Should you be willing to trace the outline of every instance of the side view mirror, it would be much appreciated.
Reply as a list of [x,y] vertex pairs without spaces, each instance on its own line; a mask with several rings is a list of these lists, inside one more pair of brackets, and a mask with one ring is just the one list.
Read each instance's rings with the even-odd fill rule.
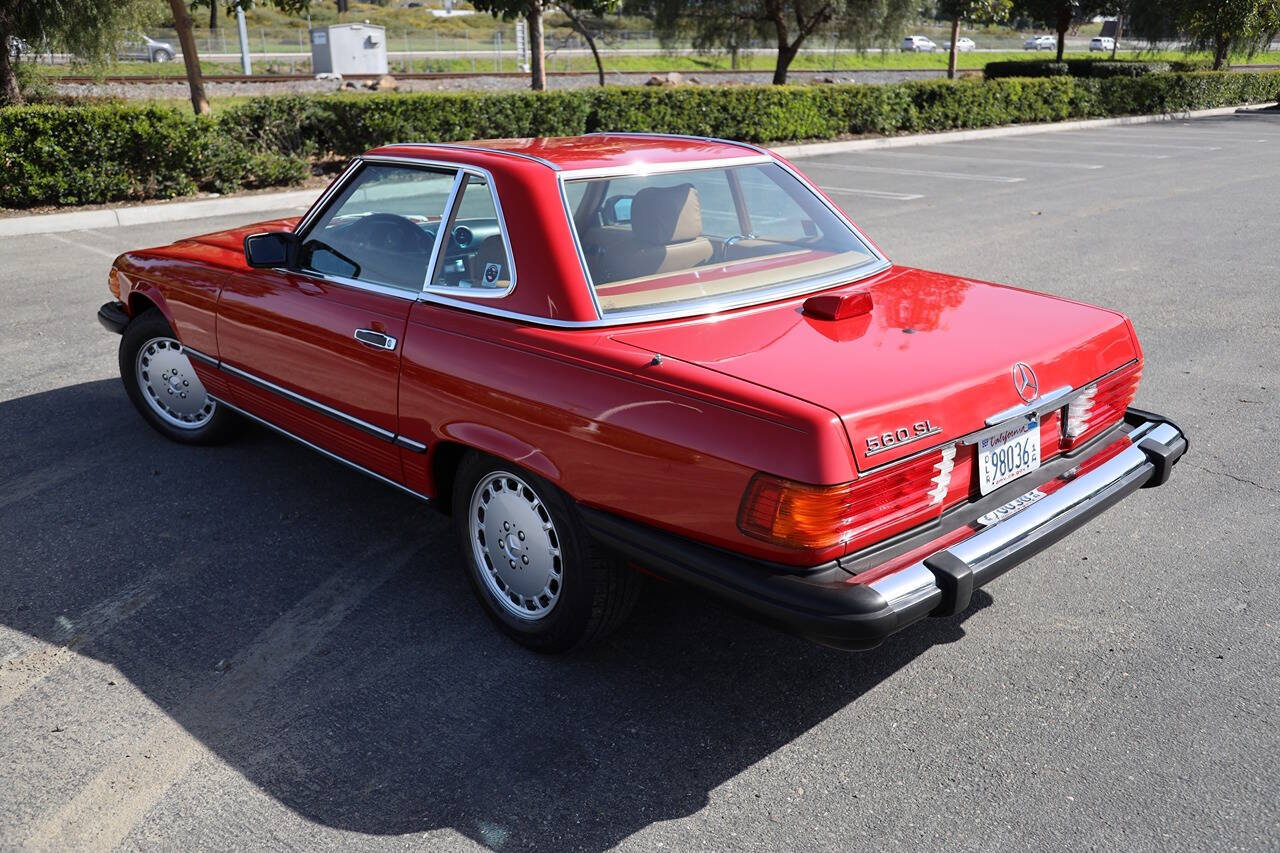
[[607,225],[625,224],[631,222],[631,211],[633,196],[614,196],[604,202],[603,217]]
[[265,268],[286,267],[290,265],[296,243],[296,237],[291,232],[264,232],[246,236],[244,240],[244,253],[249,266],[255,268]]

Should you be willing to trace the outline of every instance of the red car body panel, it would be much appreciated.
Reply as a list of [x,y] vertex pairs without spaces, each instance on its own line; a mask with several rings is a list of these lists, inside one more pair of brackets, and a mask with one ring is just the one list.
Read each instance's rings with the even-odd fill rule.
[[[222,366],[193,361],[209,392],[324,449],[426,497],[439,496],[441,449],[471,447],[540,473],[583,504],[721,549],[782,565],[811,567],[844,555],[847,546],[801,551],[745,536],[736,523],[739,504],[753,476],[762,472],[806,484],[842,484],[926,447],[915,444],[868,458],[865,438],[926,417],[942,430],[928,447],[953,441],[982,427],[986,417],[1020,402],[1008,374],[1016,360],[1034,364],[1042,390],[1081,386],[1142,356],[1131,325],[1118,313],[1002,286],[896,266],[846,286],[871,293],[871,313],[841,321],[814,320],[801,311],[804,296],[705,316],[611,327],[556,327],[599,320],[552,165],[565,169],[595,169],[760,156],[744,147],[713,140],[616,137],[476,143],[477,147],[402,145],[378,149],[367,156],[474,166],[489,171],[502,204],[519,285],[496,302],[460,294],[450,301],[404,299],[246,264],[242,241],[253,232],[293,229],[297,220],[267,222],[124,255],[118,261],[122,301],[136,314],[145,299],[162,309],[181,342]],[[971,496],[972,446],[959,449],[949,503]],[[364,422],[427,451],[410,450],[295,400],[291,393]],[[379,330],[400,342],[394,351],[371,350],[351,338],[355,328]],[[1058,414],[1044,417],[1044,457],[1057,455]],[[483,312],[492,307],[524,317],[518,320]]]

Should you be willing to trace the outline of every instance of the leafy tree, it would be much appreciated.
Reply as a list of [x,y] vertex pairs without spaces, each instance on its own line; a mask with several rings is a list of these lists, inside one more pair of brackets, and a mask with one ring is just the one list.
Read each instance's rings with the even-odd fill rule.
[[1132,32],[1151,43],[1181,35],[1187,39],[1186,48],[1190,50],[1208,50],[1214,54],[1213,70],[1220,70],[1226,65],[1231,52],[1244,52],[1251,56],[1259,49],[1266,46],[1280,31],[1280,0],[1133,0],[1129,10],[1129,24]]
[[[203,78],[194,34],[192,17],[184,0],[168,0],[183,55],[193,109],[200,115],[211,113],[203,85]],[[265,0],[287,14],[297,14],[308,11],[311,0]],[[248,10],[255,5],[254,0],[225,0],[225,9],[229,13],[239,9]],[[216,19],[220,0],[191,0],[190,7],[195,8],[208,4],[210,8],[211,20]]]
[[664,41],[670,42],[690,31],[694,47],[701,49],[726,49],[735,54],[744,37],[754,34],[776,41],[777,49],[773,83],[785,85],[789,68],[805,41],[818,32],[831,32],[847,43],[860,47],[895,37],[917,7],[909,0],[647,0],[646,7]]
[[586,36],[596,59],[601,78],[603,84],[603,68],[592,37],[588,34],[585,26],[579,27],[580,20],[575,24],[577,13],[582,12],[598,16],[616,10],[621,0],[473,0],[472,4],[477,10],[490,13],[496,18],[508,20],[524,17],[528,25],[528,33],[532,90],[546,90],[544,19],[547,12],[554,8],[566,14],[574,28]]
[[951,37],[948,64],[948,78],[954,78],[956,74],[960,22],[964,20],[991,23],[1001,22],[1007,19],[1013,6],[1012,0],[945,0],[940,4],[939,11],[951,22]]
[[0,105],[21,103],[23,99],[13,62],[13,51],[25,44],[33,49],[66,51],[87,62],[102,62],[113,56],[119,43],[142,28],[154,15],[154,5],[148,0],[114,0],[110,4],[93,0],[0,0]]
[[1073,22],[1077,20],[1086,20],[1100,14],[1114,14],[1120,0],[1012,0],[1012,12],[1018,17],[1023,17],[1053,28],[1057,36],[1057,60],[1062,62],[1065,46],[1065,37]]

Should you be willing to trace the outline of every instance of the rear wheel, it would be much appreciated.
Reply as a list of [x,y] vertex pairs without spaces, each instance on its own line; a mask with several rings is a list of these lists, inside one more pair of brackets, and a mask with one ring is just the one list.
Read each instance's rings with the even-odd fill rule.
[[217,444],[229,438],[238,424],[235,414],[209,397],[164,316],[158,309],[150,308],[137,315],[123,331],[119,352],[120,375],[131,401],[146,421],[159,432],[174,441],[189,444]]
[[173,59],[173,55],[168,50],[160,49],[153,54],[153,62],[158,63],[166,63]]
[[600,640],[619,626],[633,609],[642,578],[617,557],[601,549],[587,533],[569,499],[549,481],[499,460],[473,453],[462,461],[455,480],[452,504],[463,553],[474,592],[488,615],[504,632],[526,646],[544,652],[560,652]]

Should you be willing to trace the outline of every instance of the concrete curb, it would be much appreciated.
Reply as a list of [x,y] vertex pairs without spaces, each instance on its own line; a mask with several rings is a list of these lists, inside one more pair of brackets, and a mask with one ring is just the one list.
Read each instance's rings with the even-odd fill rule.
[[779,155],[788,159],[856,151],[938,144],[994,138],[1159,122],[1231,114],[1241,111],[1266,108],[1275,105],[1270,103],[1224,107],[1169,114],[1161,114],[1067,121],[1051,123],[1004,126],[999,127],[886,137],[777,146],[770,149]]
[[[127,226],[277,210],[293,207],[302,208],[309,206],[323,190],[314,189],[190,201],[138,205],[114,208],[7,218],[0,219],[0,237]],[[922,134],[776,146],[771,149],[784,158],[799,158],[829,154],[933,144],[1146,123],[1229,114],[1274,106],[1270,103],[1199,110],[1182,113],[1133,116],[1011,126]]]
[[151,204],[0,219],[0,236],[14,236],[138,225],[277,210],[294,207],[301,208],[308,207],[319,195],[323,188],[209,199]]

